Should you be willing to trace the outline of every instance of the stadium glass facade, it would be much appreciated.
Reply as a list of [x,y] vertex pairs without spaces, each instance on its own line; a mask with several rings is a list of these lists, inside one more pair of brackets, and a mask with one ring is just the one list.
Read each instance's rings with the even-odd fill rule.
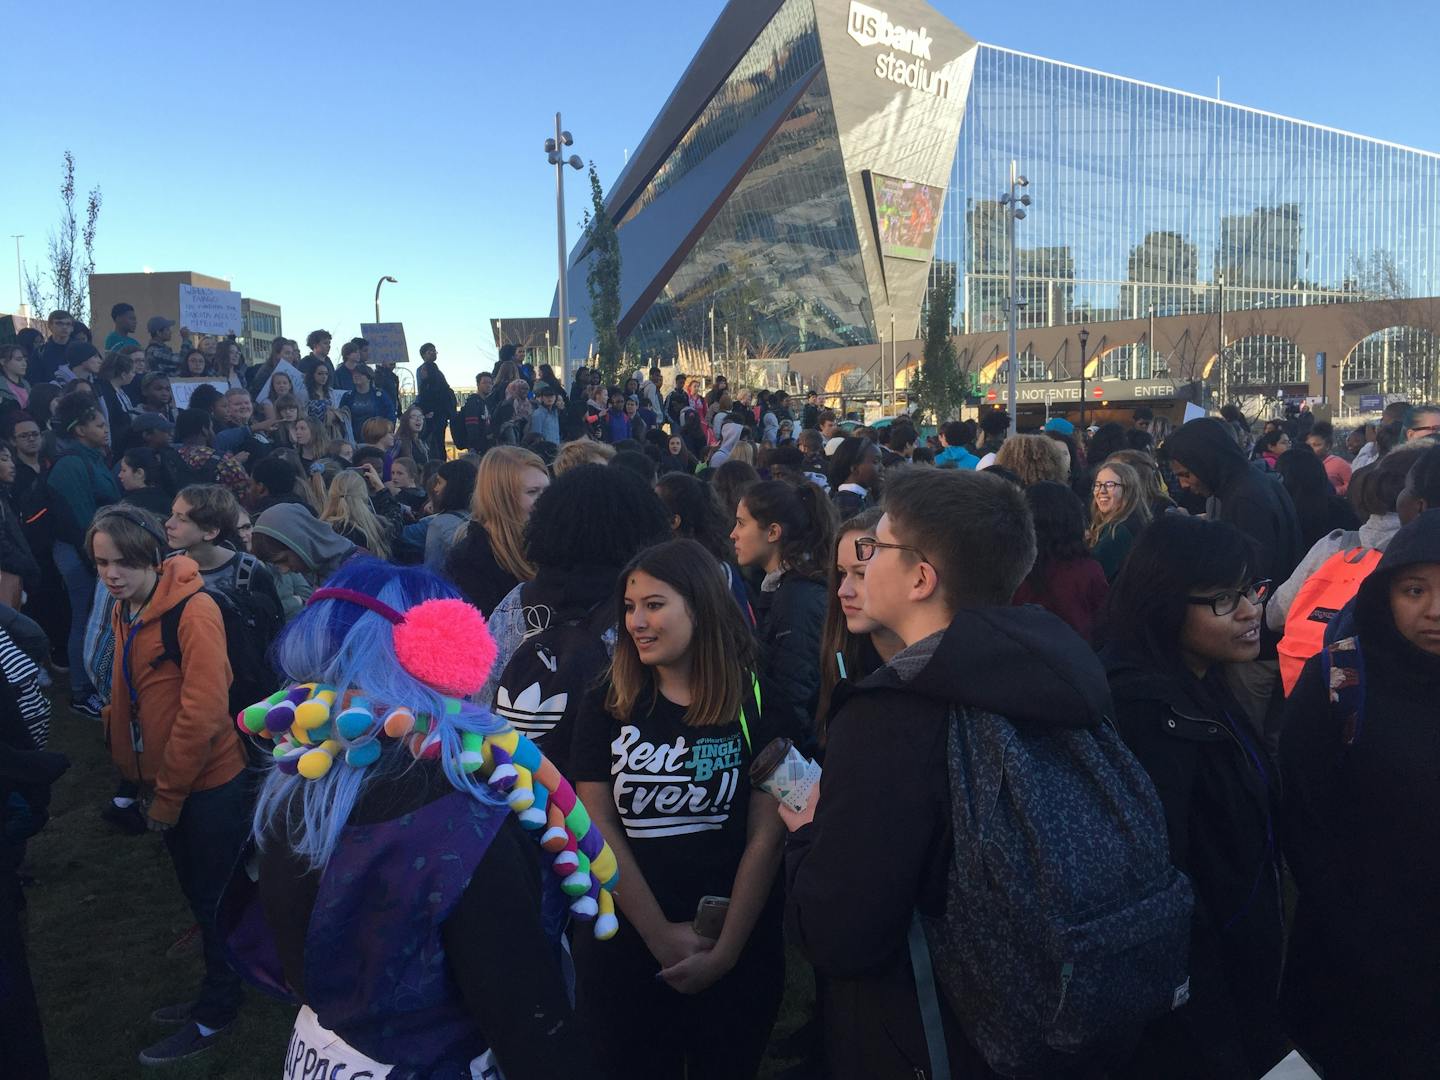
[[[935,272],[960,270],[959,325],[964,332],[995,330],[1005,326],[1009,250],[998,196],[1007,189],[1009,161],[1015,158],[1031,182],[1032,209],[1017,235],[1022,327],[1052,325],[1218,311],[1222,298],[1227,311],[1381,298],[1436,296],[1440,288],[1440,156],[990,46],[980,46],[935,253]],[[1243,382],[1304,382],[1300,359],[1284,339],[1238,342],[1237,374]],[[1106,377],[1150,377],[1143,350],[1122,349],[1106,358]],[[1380,361],[1381,349],[1355,356],[1355,380]],[[1040,365],[1022,360],[1022,376],[1040,377]]]
[[799,90],[800,96],[627,340],[630,351],[658,355],[674,354],[677,341],[700,342],[708,338],[713,304],[717,334],[752,347],[763,342],[813,348],[870,343],[874,325],[827,77],[823,69],[815,10],[810,0],[787,0],[621,219],[620,232],[733,135]]
[[[927,276],[954,274],[958,285],[957,333],[987,333],[1005,323],[1009,252],[1001,196],[1012,158],[1029,179],[1033,203],[1017,234],[1023,328],[1440,295],[1440,156],[972,41],[921,0],[895,0],[884,10],[858,0],[731,0],[607,198],[621,243],[623,261],[621,334],[632,357],[714,356],[726,338],[750,357],[770,357],[917,335]],[[1433,383],[1438,343],[1416,328],[1400,328],[1363,343],[1348,360],[1346,382],[1380,381],[1408,363]],[[1305,361],[1287,337],[1226,339],[1232,384],[1304,384]],[[1172,376],[1147,346],[1123,345],[1105,353],[1099,375],[1122,380]],[[574,338],[582,355],[590,328],[584,309],[586,248],[582,239],[571,259],[570,294],[582,302]],[[1051,378],[1039,359],[1020,356],[1021,378]]]

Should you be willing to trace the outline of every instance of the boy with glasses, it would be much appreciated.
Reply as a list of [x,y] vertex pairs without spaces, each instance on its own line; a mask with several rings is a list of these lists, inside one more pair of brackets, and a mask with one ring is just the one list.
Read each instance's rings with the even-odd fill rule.
[[[908,941],[913,917],[943,918],[951,901],[950,870],[957,847],[976,838],[953,836],[948,738],[958,710],[977,709],[1049,730],[1097,727],[1111,709],[1104,671],[1088,645],[1055,616],[1036,606],[1010,607],[1010,600],[1037,556],[1034,527],[1021,489],[996,476],[974,471],[904,470],[886,483],[885,511],[872,536],[855,541],[855,557],[866,564],[864,614],[899,636],[905,647],[879,671],[838,694],[829,718],[822,790],[801,814],[781,811],[792,831],[787,846],[787,925],[792,938],[819,972],[825,1057],[834,1078],[933,1074]],[[990,1075],[975,1049],[966,1043],[945,994],[938,996],[946,1053],[955,1076]]]

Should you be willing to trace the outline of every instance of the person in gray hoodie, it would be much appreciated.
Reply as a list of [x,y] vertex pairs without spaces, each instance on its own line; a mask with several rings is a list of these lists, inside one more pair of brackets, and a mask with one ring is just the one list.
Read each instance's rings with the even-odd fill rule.
[[357,551],[355,545],[339,535],[327,523],[319,521],[306,507],[297,503],[279,503],[263,511],[254,522],[252,536],[252,553],[277,570],[277,585],[287,619],[298,611],[312,591],[327,579]]

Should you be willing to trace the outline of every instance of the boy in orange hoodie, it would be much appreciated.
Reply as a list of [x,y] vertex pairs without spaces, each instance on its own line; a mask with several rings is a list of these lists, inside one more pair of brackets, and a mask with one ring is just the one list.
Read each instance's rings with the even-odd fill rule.
[[[159,1008],[151,1017],[158,1023],[179,1025],[179,1030],[140,1053],[141,1064],[162,1064],[207,1050],[233,1022],[242,997],[240,979],[229,969],[214,923],[216,908],[249,831],[254,792],[246,773],[244,752],[228,712],[227,695],[231,678],[223,620],[214,601],[202,592],[203,580],[195,561],[183,555],[164,561],[165,537],[158,520],[135,506],[103,508],[90,527],[85,541],[100,580],[115,599],[112,695],[105,716],[107,739],[114,760],[125,776],[139,784],[148,828],[162,834],[183,891],[201,928],[206,971],[197,1000]],[[174,627],[179,656],[165,646],[165,625]]]

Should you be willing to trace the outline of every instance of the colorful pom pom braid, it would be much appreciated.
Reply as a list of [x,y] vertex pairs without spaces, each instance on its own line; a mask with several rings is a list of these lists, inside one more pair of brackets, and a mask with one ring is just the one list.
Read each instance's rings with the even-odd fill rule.
[[[509,728],[489,736],[463,730],[457,764],[465,773],[480,773],[490,790],[503,800],[549,856],[575,918],[594,922],[595,938],[606,941],[618,931],[613,894],[619,875],[616,858],[569,782],[529,738]],[[349,767],[364,768],[380,758],[382,737],[403,742],[415,759],[438,759],[442,747],[433,718],[400,706],[377,709],[362,695],[348,694],[338,703],[336,688],[309,682],[284,689],[241,711],[235,720],[242,735],[273,741],[276,765],[282,772],[312,780],[325,776],[340,756]],[[454,698],[445,699],[446,714],[453,716],[473,706]]]

